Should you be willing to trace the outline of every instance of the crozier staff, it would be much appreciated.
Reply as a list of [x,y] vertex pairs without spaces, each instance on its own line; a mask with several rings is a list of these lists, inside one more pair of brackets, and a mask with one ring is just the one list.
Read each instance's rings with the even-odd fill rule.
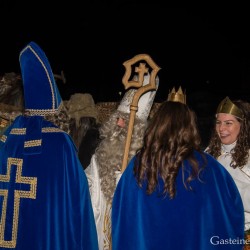
[[[124,171],[127,165],[128,161],[128,157],[131,140],[133,130],[135,115],[138,109],[138,102],[140,97],[145,93],[151,90],[155,90],[157,87],[155,82],[156,80],[155,79],[157,74],[160,69],[155,63],[149,55],[145,54],[140,54],[131,59],[123,63],[126,69],[125,74],[122,80],[124,85],[126,89],[133,86],[133,87],[137,87],[138,89],[133,98],[130,108],[130,114],[128,130],[125,147],[122,165],[122,172]],[[144,74],[148,72],[148,68],[145,67],[145,64],[141,63],[140,63],[139,67],[135,67],[135,72],[139,72],[138,77],[138,81],[128,81],[129,78],[131,74],[131,66],[139,61],[141,61],[144,60],[151,66],[152,70],[150,77],[149,83],[147,85],[143,85],[143,82]]]

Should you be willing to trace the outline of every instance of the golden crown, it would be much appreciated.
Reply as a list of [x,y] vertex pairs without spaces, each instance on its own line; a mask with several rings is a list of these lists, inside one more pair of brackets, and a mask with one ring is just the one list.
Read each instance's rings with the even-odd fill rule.
[[186,94],[184,93],[183,92],[181,87],[180,86],[177,92],[176,91],[174,86],[173,88],[169,94],[168,95],[167,101],[179,102],[185,104],[186,104]]
[[220,103],[217,109],[216,114],[220,113],[224,113],[233,115],[242,119],[243,119],[244,115],[241,109],[236,106],[229,98],[230,97],[227,97],[223,99]]

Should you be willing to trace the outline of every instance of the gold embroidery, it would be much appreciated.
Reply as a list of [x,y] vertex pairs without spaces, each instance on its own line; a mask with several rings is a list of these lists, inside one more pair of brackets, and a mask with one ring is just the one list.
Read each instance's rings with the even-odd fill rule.
[[[60,104],[58,108],[55,108],[55,102],[53,99],[53,108],[49,109],[26,109],[25,111],[25,115],[30,116],[41,116],[52,115],[57,113],[61,110],[63,106],[63,102]],[[52,92],[52,97],[54,100],[54,95]],[[53,92],[53,87],[51,89]]]
[[7,138],[7,136],[6,135],[2,135],[0,139],[1,141],[5,143]]
[[41,146],[42,142],[41,138],[40,140],[35,140],[25,141],[24,146],[25,148],[30,147]]
[[26,109],[25,111],[25,115],[30,116],[42,116],[51,115],[55,114],[59,112],[58,109]]
[[2,117],[0,117],[0,128],[7,128],[5,127],[9,126],[10,123],[9,120],[6,119]]
[[0,222],[0,246],[8,248],[14,248],[16,247],[18,227],[19,213],[20,199],[25,198],[36,199],[37,183],[37,177],[28,177],[22,176],[22,172],[23,160],[16,158],[8,158],[7,167],[7,171],[6,175],[0,175],[0,182],[10,182],[11,167],[16,166],[16,171],[15,182],[22,184],[30,184],[30,191],[14,190],[14,196],[13,215],[12,232],[12,236],[11,240],[7,241],[4,236],[5,231],[6,219],[7,204],[8,194],[8,189],[0,189],[0,196],[3,196],[2,211]]
[[111,203],[108,203],[106,206],[104,217],[104,219],[103,232],[105,237],[104,240],[104,249],[102,250],[110,250],[112,249],[111,240],[111,206],[112,208]]
[[[54,127],[44,127],[46,128],[42,128],[42,133],[62,133],[60,132],[67,133],[61,129]],[[32,140],[28,141],[25,141],[24,146],[25,148],[30,147],[41,146],[42,144],[42,140]],[[13,128],[12,130],[11,128],[10,134],[15,135],[25,135],[26,133],[26,128]],[[7,139],[7,137],[6,135],[2,135],[0,138],[0,142],[1,141],[5,143]]]
[[[26,128],[13,128],[12,130],[11,128],[10,134],[17,135],[25,135],[26,133]],[[43,129],[42,127],[42,131],[43,133],[58,132],[64,132],[64,131],[58,128],[54,127],[44,127]]]
[[64,131],[58,128],[54,128],[56,127],[52,128],[54,127],[44,127],[46,128],[42,128],[42,132],[44,133],[57,132],[64,132]]
[[26,133],[26,128],[15,128],[11,129],[11,130],[10,134],[19,135],[25,135]]

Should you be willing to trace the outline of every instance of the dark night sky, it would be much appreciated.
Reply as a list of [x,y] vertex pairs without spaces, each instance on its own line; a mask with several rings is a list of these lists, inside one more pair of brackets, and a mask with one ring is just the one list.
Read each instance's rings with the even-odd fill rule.
[[[159,72],[160,86],[156,96],[156,101],[163,101],[172,87],[181,85],[187,91],[187,98],[191,103],[195,101],[215,101],[217,106],[219,100],[227,95],[250,100],[250,41],[248,37],[250,20],[248,13],[243,11],[218,9],[217,10],[201,9],[197,10],[184,8],[167,8],[159,4],[132,4],[121,1],[121,4],[89,4],[85,2],[74,5],[69,2],[53,7],[49,5],[39,6],[34,2],[32,6],[24,6],[22,0],[17,3],[13,3],[1,8],[0,23],[1,30],[0,47],[0,73],[9,72],[20,72],[18,56],[21,49],[32,40],[36,42],[42,47],[50,61],[54,73],[59,73],[63,70],[67,80],[66,84],[58,83],[63,99],[68,99],[70,95],[76,92],[88,92],[92,94],[96,102],[103,101],[115,101],[119,99],[119,92],[124,92],[124,87],[121,80],[125,71],[123,62],[141,53],[149,54],[161,68]],[[197,92],[202,92],[201,96],[197,98]]]

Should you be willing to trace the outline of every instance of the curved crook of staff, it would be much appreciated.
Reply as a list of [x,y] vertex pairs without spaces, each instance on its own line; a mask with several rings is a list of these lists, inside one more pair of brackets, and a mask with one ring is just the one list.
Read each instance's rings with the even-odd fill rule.
[[[122,81],[126,89],[130,87],[137,87],[138,89],[133,98],[132,102],[130,106],[130,114],[128,127],[128,131],[126,139],[125,148],[123,158],[122,167],[121,171],[124,172],[128,163],[128,158],[132,135],[134,125],[134,121],[136,113],[138,109],[138,102],[140,97],[145,93],[151,90],[156,90],[156,88],[155,79],[157,74],[160,69],[160,67],[156,65],[150,56],[146,54],[140,54],[123,63],[123,66],[124,64],[126,70],[123,78]],[[128,81],[128,80],[131,75],[131,70],[132,72],[131,66],[137,62],[142,61],[142,60],[146,61],[148,64],[152,69],[149,82],[147,85],[143,86],[144,74],[148,72],[148,68],[146,68],[146,64],[145,63],[141,63],[138,65],[140,66],[135,68],[135,72],[139,73],[138,74],[138,81]]]

